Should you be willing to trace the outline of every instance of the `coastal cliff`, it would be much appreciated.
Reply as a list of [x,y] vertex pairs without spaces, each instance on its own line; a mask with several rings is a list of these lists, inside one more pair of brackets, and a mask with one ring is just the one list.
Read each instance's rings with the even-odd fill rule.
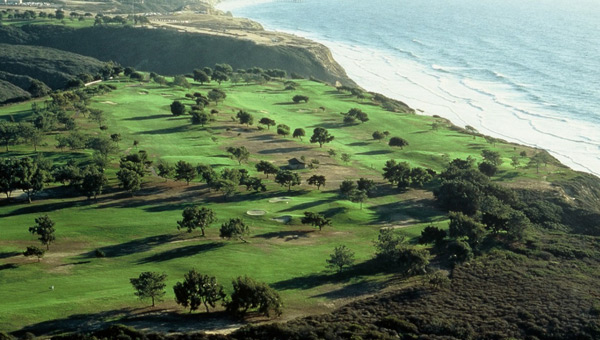
[[270,68],[278,68],[307,78],[313,77],[329,83],[339,82],[346,85],[355,85],[340,65],[336,63],[328,49],[323,45],[290,35],[269,32],[256,28],[243,35],[226,31],[203,32],[190,28],[183,32],[175,27],[162,27],[157,29],[113,26],[97,26],[78,29],[58,26],[27,25],[19,28],[5,26],[0,28],[0,42],[5,44],[43,46],[79,54],[103,61],[114,61],[126,66],[132,66],[136,69],[170,75],[189,73],[194,69],[221,63],[228,63],[235,69],[255,67]]

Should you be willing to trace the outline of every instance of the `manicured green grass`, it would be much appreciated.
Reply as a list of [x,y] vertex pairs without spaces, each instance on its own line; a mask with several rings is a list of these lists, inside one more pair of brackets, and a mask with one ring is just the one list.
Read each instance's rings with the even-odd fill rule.
[[[370,281],[383,282],[389,275],[379,274],[369,277],[339,278],[325,268],[325,261],[335,246],[345,244],[356,253],[357,263],[369,260],[374,254],[373,242],[382,226],[402,225],[398,230],[413,244],[423,228],[431,223],[443,228],[447,226],[446,216],[432,206],[432,194],[427,190],[399,191],[382,182],[380,175],[383,164],[390,158],[441,171],[448,159],[473,157],[480,161],[482,148],[500,151],[506,163],[525,148],[502,143],[492,146],[482,138],[459,133],[448,128],[431,131],[433,118],[389,112],[365,100],[359,101],[324,84],[299,79],[297,91],[284,91],[282,82],[271,82],[264,85],[223,84],[195,85],[189,90],[148,83],[136,83],[121,79],[109,82],[118,88],[114,92],[92,98],[91,107],[104,110],[109,130],[104,132],[81,116],[77,122],[86,133],[121,134],[120,154],[136,152],[134,141],[155,160],[162,159],[174,163],[179,160],[213,165],[217,169],[240,166],[227,156],[226,146],[246,145],[253,150],[248,164],[241,165],[255,174],[253,164],[263,159],[275,161],[280,166],[299,152],[324,159],[328,149],[353,155],[347,166],[337,159],[330,159],[326,168],[299,171],[303,179],[327,169],[326,177],[333,179],[320,191],[305,184],[290,192],[269,180],[267,193],[248,193],[243,191],[226,201],[199,183],[166,183],[148,174],[142,193],[133,198],[117,190],[114,175],[119,157],[114,157],[108,170],[112,188],[96,202],[81,198],[40,197],[30,204],[19,202],[0,206],[0,260],[4,265],[0,271],[0,329],[14,331],[28,325],[78,314],[100,312],[148,305],[136,300],[128,280],[143,271],[160,271],[168,274],[167,296],[161,306],[175,308],[171,286],[192,268],[215,276],[230,290],[230,279],[245,274],[278,288],[286,304],[286,313],[295,315],[324,309],[323,305],[334,299],[330,293],[349,285]],[[186,93],[205,92],[217,86],[227,93],[226,102],[206,108],[219,110],[210,125],[205,127],[191,125],[188,116],[173,117],[168,109],[172,101],[179,100],[191,105]],[[12,254],[38,242],[27,230],[36,217],[45,212],[56,222],[57,240],[41,263]],[[208,229],[206,238],[177,231],[176,224],[184,207],[194,204],[215,209],[219,221]],[[359,204],[340,199],[335,191],[341,178],[357,179],[361,176],[377,179],[381,188],[378,196],[368,199],[361,210]],[[256,127],[244,128],[231,119],[240,108],[254,115],[255,122],[266,116],[294,128],[304,128],[308,134],[302,141],[274,136],[276,129],[258,131]],[[218,226],[232,217],[242,217],[251,227],[248,243],[218,239]],[[55,162],[63,163],[70,158],[88,158],[89,152],[61,152],[54,147],[54,136],[48,135],[40,151]],[[304,211],[320,212],[333,219],[333,226],[320,231],[299,223]],[[371,139],[374,130],[385,130],[410,142],[402,151]],[[534,169],[512,169],[505,163],[498,177],[515,181],[538,177]],[[0,118],[28,119],[30,102],[0,108]],[[322,148],[308,142],[313,127],[326,127],[336,139]],[[344,126],[341,113],[355,107],[366,112],[371,120],[358,125]],[[11,155],[32,154],[31,146],[11,146]],[[296,94],[308,95],[309,103],[292,104],[290,99]],[[290,224],[282,224],[271,219],[286,215],[293,216]],[[270,198],[290,195],[290,202],[269,203]],[[247,216],[246,210],[261,209],[267,212],[264,216]],[[93,257],[94,249],[105,251],[106,258]]]

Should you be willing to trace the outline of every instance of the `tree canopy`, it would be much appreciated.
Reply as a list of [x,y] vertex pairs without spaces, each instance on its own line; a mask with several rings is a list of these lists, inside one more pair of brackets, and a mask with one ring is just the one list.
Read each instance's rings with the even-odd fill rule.
[[155,301],[161,301],[163,296],[165,295],[165,289],[166,285],[165,283],[167,275],[165,273],[151,272],[143,272],[136,278],[131,278],[130,281],[135,290],[135,294],[141,300],[150,298],[152,302],[152,307],[156,306],[155,305]]
[[328,143],[334,140],[334,136],[330,135],[327,129],[320,127],[318,127],[313,130],[313,134],[311,137],[310,142],[313,143],[318,143],[321,148],[323,144]]

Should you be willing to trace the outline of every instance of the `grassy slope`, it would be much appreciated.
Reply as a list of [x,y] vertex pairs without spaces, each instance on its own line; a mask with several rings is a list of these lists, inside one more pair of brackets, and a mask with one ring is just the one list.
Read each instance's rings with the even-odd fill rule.
[[[214,275],[229,289],[232,277],[245,274],[281,288],[288,316],[326,310],[346,300],[334,300],[331,294],[352,283],[366,292],[375,287],[369,281],[384,282],[384,276],[350,278],[339,283],[328,278],[308,285],[292,284],[296,278],[323,274],[325,261],[335,245],[346,244],[356,252],[358,261],[365,261],[373,255],[372,243],[383,223],[413,225],[402,230],[413,238],[429,220],[444,227],[444,214],[430,207],[431,193],[419,189],[399,193],[384,186],[378,198],[369,199],[362,211],[357,204],[338,199],[335,190],[343,178],[371,177],[380,181],[380,169],[385,161],[392,158],[441,171],[445,154],[451,159],[470,155],[479,159],[480,149],[500,150],[507,164],[511,155],[527,149],[501,143],[493,147],[480,138],[473,138],[445,128],[433,133],[429,126],[433,118],[390,113],[370,104],[338,93],[331,86],[302,80],[297,91],[281,91],[283,84],[273,82],[263,86],[222,84],[228,99],[216,107],[220,112],[209,128],[191,126],[187,117],[171,117],[168,106],[175,99],[184,100],[184,93],[197,91],[204,92],[216,85],[198,86],[188,91],[155,85],[114,81],[119,90],[93,99],[92,107],[104,110],[109,117],[107,134],[122,133],[121,152],[136,152],[129,147],[135,139],[154,158],[209,163],[218,168],[237,165],[223,151],[229,145],[247,145],[252,152],[249,164],[242,166],[253,171],[252,164],[261,159],[273,160],[279,165],[301,154],[322,159],[321,169],[301,172],[304,179],[313,174],[325,173],[329,182],[322,194],[304,185],[290,193],[269,181],[269,191],[264,194],[241,193],[227,203],[200,184],[166,183],[149,176],[142,192],[135,199],[111,189],[96,202],[89,202],[80,197],[39,199],[30,204],[20,203],[0,206],[1,225],[0,256],[4,264],[0,273],[0,329],[12,331],[31,324],[83,313],[102,319],[98,312],[147,305],[135,300],[128,280],[142,271],[164,271],[169,275],[166,300],[160,307],[174,308],[171,286],[192,268]],[[208,230],[206,239],[177,232],[176,223],[184,207],[190,204],[201,204],[215,209],[221,223],[230,217],[243,217],[252,227],[250,244],[218,240],[218,222]],[[241,128],[230,119],[240,107],[252,113],[257,121],[264,115],[295,128],[304,127],[309,137],[314,126],[326,126],[337,139],[321,148],[308,142],[274,136],[274,131]],[[35,218],[46,211],[56,223],[57,240],[40,264],[16,254],[37,241],[26,231]],[[334,219],[333,227],[320,233],[301,225],[297,217],[307,210],[324,212]],[[403,151],[371,140],[371,132],[385,129],[408,140],[412,144]],[[342,126],[340,113],[357,106],[369,114],[370,121],[356,126]],[[523,182],[538,177],[534,169],[513,169],[505,163],[499,177]],[[42,152],[55,161],[64,161],[70,157],[83,157],[85,153],[58,152],[53,146],[53,136],[48,136]],[[29,102],[1,108],[0,116],[26,120]],[[328,148],[353,154],[352,162],[346,165],[325,156]],[[568,178],[574,174],[562,168],[548,167],[543,175]],[[308,95],[311,99],[307,104],[290,104],[291,97],[296,93]],[[290,214],[295,218],[290,225],[283,225],[269,218]],[[287,195],[293,198],[289,204],[267,202],[271,197]],[[246,210],[267,209],[267,216],[247,217]],[[11,156],[32,152],[28,146],[12,147]],[[106,252],[107,258],[95,258],[89,254],[99,248]],[[79,124],[95,133],[94,125],[80,118]],[[114,169],[110,169],[111,183],[115,187]]]

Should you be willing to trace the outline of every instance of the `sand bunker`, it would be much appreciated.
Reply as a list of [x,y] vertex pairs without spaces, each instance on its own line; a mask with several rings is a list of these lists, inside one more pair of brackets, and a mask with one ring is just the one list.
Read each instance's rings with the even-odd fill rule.
[[288,203],[289,202],[292,200],[290,197],[280,197],[276,198],[273,198],[269,200],[269,203],[273,203],[284,202]]
[[281,217],[272,218],[271,220],[282,223],[289,223],[291,221],[292,217],[289,215],[279,216]]
[[248,215],[255,216],[261,216],[266,214],[266,211],[262,210],[249,210],[246,212]]
[[100,103],[104,104],[117,105],[117,103],[110,101],[104,101]]
[[297,112],[304,113],[313,112],[313,110],[302,109],[298,109],[300,110],[297,110]]

